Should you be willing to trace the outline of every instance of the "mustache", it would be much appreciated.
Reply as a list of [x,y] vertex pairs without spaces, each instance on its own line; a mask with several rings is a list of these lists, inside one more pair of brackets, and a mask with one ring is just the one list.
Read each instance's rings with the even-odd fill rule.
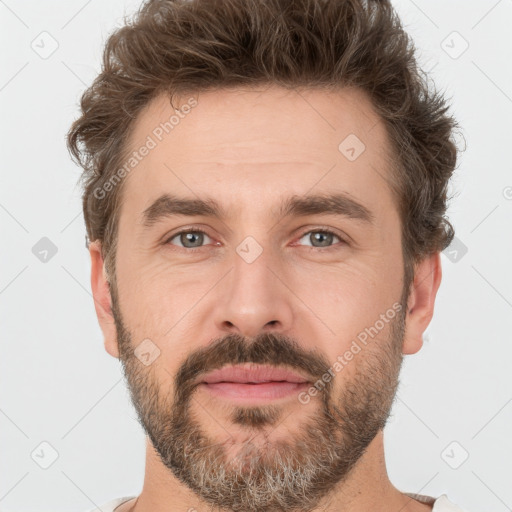
[[286,336],[269,333],[262,333],[251,341],[237,334],[233,333],[215,341],[189,355],[180,368],[175,377],[175,399],[179,402],[185,399],[196,386],[196,379],[202,375],[227,365],[237,365],[247,363],[261,364],[275,366],[286,366],[292,369],[301,370],[311,377],[311,380],[316,381],[322,377],[330,366],[324,356],[316,350],[307,350],[303,348],[294,340]]

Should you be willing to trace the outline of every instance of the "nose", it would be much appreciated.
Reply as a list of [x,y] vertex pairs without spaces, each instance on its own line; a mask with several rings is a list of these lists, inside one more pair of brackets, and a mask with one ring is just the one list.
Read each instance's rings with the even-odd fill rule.
[[222,282],[222,286],[218,290],[218,304],[216,310],[216,326],[221,332],[234,333],[247,337],[254,337],[263,331],[276,330],[283,333],[290,330],[293,324],[293,294],[286,282],[286,277],[277,259],[272,257],[269,251],[265,250],[252,262],[236,253],[233,258],[233,268]]

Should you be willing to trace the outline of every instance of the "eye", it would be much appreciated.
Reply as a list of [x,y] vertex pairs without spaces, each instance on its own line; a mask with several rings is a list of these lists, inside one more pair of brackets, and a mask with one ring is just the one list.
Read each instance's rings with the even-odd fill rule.
[[174,234],[163,243],[168,244],[172,242],[172,240],[177,239],[179,242],[179,244],[172,244],[187,249],[193,249],[202,247],[205,237],[210,238],[206,233],[207,232],[197,228],[192,229],[184,230]]
[[[164,245],[170,244],[187,249],[191,252],[204,246],[205,241],[205,237],[211,240],[204,230],[198,228],[190,229],[191,228],[177,232],[165,240]],[[348,243],[331,229],[323,228],[321,229],[307,231],[302,234],[299,241],[305,238],[311,242],[311,249],[331,248],[337,239],[344,244]],[[176,239],[177,243],[172,241]],[[219,245],[218,241],[215,245]]]
[[347,243],[341,237],[331,230],[321,228],[323,229],[308,231],[302,234],[299,241],[305,238],[313,243],[312,247],[315,249],[326,247],[328,248],[332,246],[333,240],[337,238],[341,243]]

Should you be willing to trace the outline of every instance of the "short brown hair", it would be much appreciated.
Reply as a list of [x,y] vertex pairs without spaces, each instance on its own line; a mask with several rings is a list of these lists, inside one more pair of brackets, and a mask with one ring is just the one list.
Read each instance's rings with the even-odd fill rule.
[[388,0],[149,0],[143,4],[133,18],[111,34],[104,49],[102,70],[81,98],[81,117],[74,122],[66,138],[71,155],[83,168],[83,211],[89,240],[100,240],[107,273],[114,282],[118,219],[123,187],[117,185],[106,197],[98,199],[93,191],[108,182],[128,155],[127,141],[139,112],[158,94],[168,94],[170,101],[179,93],[191,93],[214,89],[274,84],[287,88],[330,88],[357,87],[367,94],[377,114],[382,118],[391,142],[393,158],[392,187],[402,221],[402,247],[405,269],[404,283],[410,284],[414,271],[414,264],[431,254],[445,249],[453,239],[454,229],[446,217],[448,182],[456,166],[457,148],[452,136],[457,123],[447,112],[448,108],[442,95],[429,87],[423,71],[417,67],[414,46]]

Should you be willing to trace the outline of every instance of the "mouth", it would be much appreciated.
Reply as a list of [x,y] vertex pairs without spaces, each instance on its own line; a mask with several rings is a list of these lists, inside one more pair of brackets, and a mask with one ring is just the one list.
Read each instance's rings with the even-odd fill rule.
[[307,378],[296,372],[288,369],[279,367],[248,364],[221,368],[213,371],[201,378],[200,387],[209,393],[221,398],[235,400],[240,402],[269,401],[293,396],[309,386],[310,382]]

